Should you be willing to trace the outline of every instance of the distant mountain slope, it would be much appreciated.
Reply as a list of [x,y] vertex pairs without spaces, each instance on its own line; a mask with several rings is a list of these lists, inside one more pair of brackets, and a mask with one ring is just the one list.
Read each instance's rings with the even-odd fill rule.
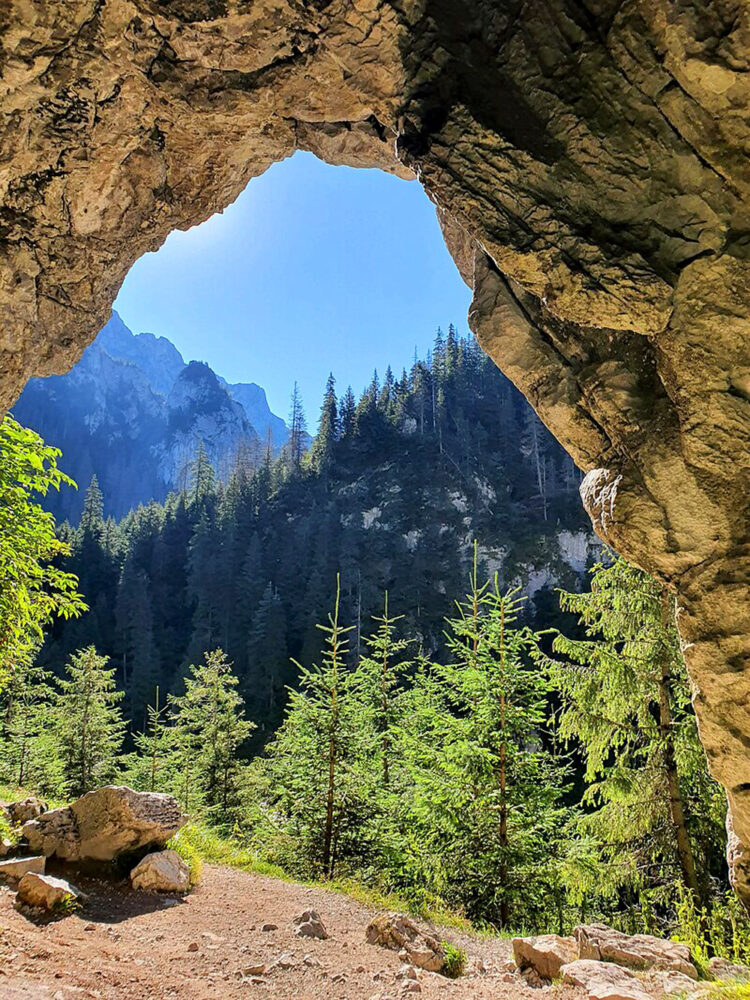
[[286,424],[269,410],[263,389],[253,384],[228,386],[207,364],[193,361],[186,365],[179,351],[166,338],[147,333],[134,335],[115,313],[72,371],[65,375],[30,380],[13,410],[14,416],[63,451],[62,467],[77,481],[82,491],[50,495],[47,505],[57,517],[77,520],[82,506],[82,493],[94,473],[101,485],[106,513],[119,518],[140,503],[164,499],[170,490],[184,485],[189,464],[201,440],[218,474],[227,473],[241,448],[256,454],[263,448],[269,434],[275,451],[287,440]]

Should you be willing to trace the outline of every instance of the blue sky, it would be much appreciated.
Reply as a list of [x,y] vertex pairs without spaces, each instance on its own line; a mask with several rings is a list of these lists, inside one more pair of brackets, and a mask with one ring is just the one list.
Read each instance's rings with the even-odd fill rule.
[[470,296],[446,250],[432,205],[416,181],[406,182],[379,171],[328,166],[307,153],[299,153],[257,177],[225,212],[186,232],[173,232],[159,252],[146,254],[131,268],[114,306],[133,332],[148,331],[168,337],[187,359],[204,360],[229,381],[253,381],[265,386],[272,409],[286,419],[292,382],[299,381],[310,424],[314,426],[328,372],[333,370],[340,392],[350,383],[359,393],[376,367],[382,373],[389,362],[397,370],[410,363],[415,346],[422,352],[430,345],[438,324],[445,329],[451,321],[464,333]]

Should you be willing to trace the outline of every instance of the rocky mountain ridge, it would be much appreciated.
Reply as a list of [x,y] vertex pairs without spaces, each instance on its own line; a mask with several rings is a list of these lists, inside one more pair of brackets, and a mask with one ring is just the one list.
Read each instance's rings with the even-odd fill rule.
[[227,473],[241,451],[254,461],[269,441],[274,452],[282,446],[288,435],[285,422],[270,411],[263,388],[254,384],[229,384],[202,361],[186,361],[169,339],[149,333],[133,334],[115,312],[70,374],[30,380],[13,410],[14,416],[63,451],[62,466],[82,488],[78,493],[69,490],[50,496],[48,505],[56,516],[76,520],[81,511],[84,488],[95,474],[102,489],[106,513],[119,517],[140,503],[164,499],[169,491],[184,484],[190,462],[200,441],[220,476]]

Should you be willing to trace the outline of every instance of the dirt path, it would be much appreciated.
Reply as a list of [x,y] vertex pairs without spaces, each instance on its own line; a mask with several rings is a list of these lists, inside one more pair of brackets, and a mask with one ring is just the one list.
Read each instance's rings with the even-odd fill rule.
[[[417,990],[396,977],[400,964],[397,954],[366,944],[363,933],[373,911],[338,894],[220,867],[206,867],[200,888],[184,900],[133,892],[125,885],[115,887],[83,878],[78,885],[91,896],[85,911],[44,927],[35,926],[13,909],[14,892],[4,887],[0,892],[0,1000],[162,1000],[231,1000],[251,997],[290,1000],[394,1000],[418,995],[426,1000],[532,1000],[543,995],[520,982],[504,983],[499,966],[511,952],[508,942],[469,938],[448,930],[442,936],[464,947],[472,958],[484,960],[489,970],[454,981],[420,971]],[[317,908],[331,936],[325,942],[295,937],[292,918],[306,908]],[[289,958],[264,976],[240,981],[238,971],[256,964],[273,962],[286,952]],[[577,992],[567,987],[552,987],[544,993],[545,1000],[573,1000]],[[277,930],[262,931],[265,923],[276,924]]]

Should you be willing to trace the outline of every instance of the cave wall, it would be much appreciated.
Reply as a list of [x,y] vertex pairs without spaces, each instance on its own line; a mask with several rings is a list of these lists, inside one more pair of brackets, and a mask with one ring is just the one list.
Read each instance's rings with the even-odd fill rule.
[[514,381],[585,472],[583,500],[601,537],[674,588],[703,741],[714,773],[730,795],[732,876],[742,896],[750,895],[750,620],[747,498],[750,433],[750,7],[742,0],[329,0],[8,0],[0,12],[0,407],[11,405],[27,378],[69,369],[109,317],[111,304],[130,265],[175,229],[195,225],[232,202],[251,178],[296,149],[308,149],[329,162],[382,168],[420,181],[435,204],[449,249],[474,295],[469,322],[485,349]]

